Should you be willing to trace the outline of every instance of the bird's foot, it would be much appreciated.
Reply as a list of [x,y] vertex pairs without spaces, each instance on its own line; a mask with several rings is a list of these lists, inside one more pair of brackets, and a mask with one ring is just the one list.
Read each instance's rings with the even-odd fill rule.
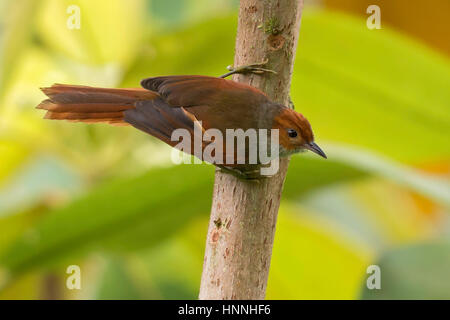
[[259,169],[251,171],[243,171],[236,168],[231,167],[222,165],[215,165],[217,166],[217,170],[226,173],[230,174],[240,179],[259,183],[259,179],[260,180],[266,177],[260,175],[260,171]]
[[226,68],[230,71],[229,72],[219,77],[221,78],[225,78],[234,74],[243,74],[252,73],[256,74],[269,73],[277,74],[277,72],[263,67],[267,64],[268,60],[265,60],[264,62],[251,64],[237,67],[229,66]]

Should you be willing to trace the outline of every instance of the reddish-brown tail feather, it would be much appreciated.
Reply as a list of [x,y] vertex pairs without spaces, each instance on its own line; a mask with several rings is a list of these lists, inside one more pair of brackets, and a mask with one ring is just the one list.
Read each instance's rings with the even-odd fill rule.
[[133,89],[121,89],[97,88],[85,86],[54,84],[53,86],[40,89],[50,98],[40,103],[36,108],[47,110],[44,118],[48,119],[63,120],[90,123],[108,123],[114,125],[128,125],[124,120],[124,111],[135,108],[135,103],[139,101],[152,100],[159,96],[157,93],[144,89],[139,88]]

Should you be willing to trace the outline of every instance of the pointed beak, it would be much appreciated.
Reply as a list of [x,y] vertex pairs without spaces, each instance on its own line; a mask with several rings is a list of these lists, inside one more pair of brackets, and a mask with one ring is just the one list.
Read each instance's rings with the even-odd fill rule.
[[326,159],[327,159],[327,157],[323,150],[315,143],[313,142],[310,143],[305,145],[305,148],[313,152]]

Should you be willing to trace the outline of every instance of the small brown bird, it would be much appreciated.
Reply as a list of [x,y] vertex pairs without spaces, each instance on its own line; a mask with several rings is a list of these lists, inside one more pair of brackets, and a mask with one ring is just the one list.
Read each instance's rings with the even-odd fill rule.
[[[123,89],[98,88],[85,86],[56,84],[42,90],[49,98],[36,107],[47,110],[45,119],[65,120],[89,123],[108,123],[114,125],[130,125],[151,135],[174,147],[179,143],[171,140],[172,134],[176,129],[184,129],[193,134],[196,123],[200,123],[203,132],[209,129],[218,129],[225,137],[227,129],[241,129],[245,131],[249,129],[279,129],[279,156],[285,156],[305,150],[309,150],[325,158],[325,154],[315,142],[310,124],[304,116],[280,104],[271,101],[262,91],[250,86],[221,78],[202,76],[164,76],[145,79],[141,83],[143,88]],[[219,167],[241,173],[245,177],[246,172],[255,171],[255,166],[248,163],[227,163],[223,165],[216,163]],[[228,151],[225,147],[215,152],[222,152],[224,160]],[[210,143],[203,141],[202,150]],[[244,149],[249,150],[248,141]],[[190,154],[194,154],[193,147]]]

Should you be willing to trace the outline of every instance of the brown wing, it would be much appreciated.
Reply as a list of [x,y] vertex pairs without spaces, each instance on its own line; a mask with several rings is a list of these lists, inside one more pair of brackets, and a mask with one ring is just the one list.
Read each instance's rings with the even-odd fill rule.
[[250,86],[225,79],[205,76],[197,76],[168,76],[149,78],[142,81],[141,84],[146,89],[156,92],[170,105],[174,107],[183,107],[188,108],[189,112],[195,115],[198,120],[202,121],[202,125],[205,129],[214,128],[222,130],[240,128],[245,129],[266,127],[260,123],[264,119],[258,109],[269,102],[267,96],[259,90]]
[[179,129],[186,129],[193,138],[194,132],[194,128],[196,125],[201,132],[205,131],[198,124],[194,116],[183,109],[185,108],[173,108],[160,98],[150,100],[140,101],[135,104],[135,108],[124,111],[124,121],[130,124],[138,129],[156,137],[161,140],[174,147],[179,142],[171,141],[171,138],[174,130]]

